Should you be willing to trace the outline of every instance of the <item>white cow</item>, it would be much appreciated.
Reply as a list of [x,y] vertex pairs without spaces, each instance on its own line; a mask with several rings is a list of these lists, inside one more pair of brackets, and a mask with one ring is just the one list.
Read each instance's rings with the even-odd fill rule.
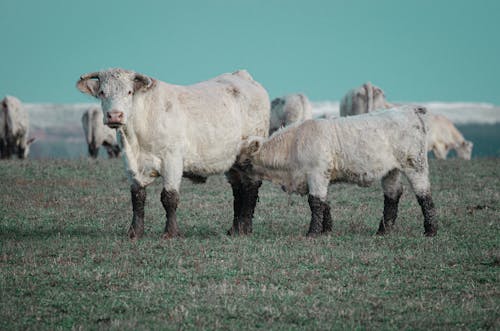
[[375,110],[391,108],[391,105],[386,100],[385,95],[382,89],[368,82],[359,87],[351,90],[342,98],[340,105],[340,117],[357,115],[366,113]]
[[428,150],[433,152],[434,156],[438,159],[446,159],[447,155],[450,150],[454,150],[457,152],[457,156],[466,160],[470,160],[471,158],[473,143],[464,139],[463,135],[459,131],[448,118],[442,115],[435,115],[431,114],[429,120],[428,146]]
[[312,106],[308,98],[303,94],[292,94],[276,98],[271,102],[271,108],[270,127],[269,134],[271,134],[280,128],[295,123],[299,123],[312,118]]
[[100,146],[104,146],[108,154],[109,158],[119,157],[121,150],[116,138],[116,131],[104,125],[102,110],[97,107],[92,107],[84,112],[82,116],[82,124],[88,148],[89,155],[94,158],[97,158]]
[[11,96],[6,96],[0,103],[0,154],[1,158],[9,158],[13,155],[17,155],[18,157],[23,159],[28,157],[30,144],[35,140],[33,138],[29,139],[29,117],[21,102],[18,98]]
[[100,99],[107,126],[118,129],[118,139],[123,148],[127,173],[131,182],[133,218],[128,234],[131,239],[142,236],[144,229],[144,207],[146,196],[145,188],[159,176],[164,180],[161,201],[166,211],[166,224],[163,238],[179,236],[176,214],[179,197],[179,190],[182,176],[201,178],[214,174],[225,172],[233,190],[234,200],[234,219],[229,234],[251,233],[253,214],[261,182],[250,178],[245,170],[234,166],[242,139],[251,136],[267,137],[269,127],[270,103],[266,90],[250,76],[247,71],[242,70],[221,75],[210,80],[187,86],[172,85],[135,72],[121,69],[111,69],[82,75],[76,87],[83,92]]
[[251,168],[258,178],[269,180],[282,186],[285,191],[298,193],[303,195],[307,194],[312,216],[308,236],[315,236],[323,232],[331,231],[332,224],[329,206],[326,199],[329,184],[339,182],[355,183],[361,186],[367,186],[381,179],[384,193],[384,213],[378,229],[378,234],[384,234],[389,227],[393,225],[397,215],[398,203],[402,194],[401,173],[407,177],[421,207],[424,217],[425,235],[432,236],[436,234],[435,210],[431,195],[428,173],[425,108],[408,106],[397,110],[384,110],[362,115],[328,120],[324,119],[307,120],[300,125],[288,127],[276,132],[270,138],[252,137],[242,143],[241,151],[238,162],[243,167]]

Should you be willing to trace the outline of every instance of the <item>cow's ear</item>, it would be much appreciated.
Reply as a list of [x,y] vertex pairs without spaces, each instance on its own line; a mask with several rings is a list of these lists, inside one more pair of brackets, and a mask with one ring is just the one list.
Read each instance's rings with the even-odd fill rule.
[[96,96],[100,86],[100,84],[97,73],[90,73],[81,76],[79,81],[77,82],[76,87],[82,92],[90,95],[95,97]]
[[149,89],[154,85],[155,81],[155,80],[147,76],[139,74],[136,74],[134,78],[134,92],[142,90],[144,91]]
[[259,151],[259,150],[261,146],[261,141],[258,139],[254,139],[250,141],[248,147],[248,153],[251,155]]

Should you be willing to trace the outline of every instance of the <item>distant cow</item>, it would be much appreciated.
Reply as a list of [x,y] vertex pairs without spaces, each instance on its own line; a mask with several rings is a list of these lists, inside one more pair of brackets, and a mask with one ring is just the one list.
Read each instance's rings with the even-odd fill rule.
[[238,161],[242,168],[252,168],[257,178],[269,180],[280,185],[285,191],[308,195],[308,200],[311,211],[311,222],[307,236],[316,236],[321,233],[331,231],[332,223],[327,197],[329,183],[346,182],[355,183],[361,186],[367,186],[381,179],[384,193],[384,213],[377,233],[384,234],[389,227],[393,225],[397,216],[398,205],[403,189],[401,181],[401,174],[405,175],[409,181],[423,212],[425,235],[432,236],[436,235],[435,210],[431,195],[428,170],[426,134],[426,109],[418,107],[404,107],[398,110],[382,110],[362,115],[328,120],[324,119],[308,120],[297,126],[287,127],[277,132],[267,139],[260,137],[251,137],[243,143]]
[[82,124],[88,148],[89,155],[94,158],[97,158],[100,146],[105,146],[109,158],[119,157],[121,150],[116,138],[116,131],[104,125],[102,110],[96,107],[93,107],[84,112],[82,116]]
[[276,98],[271,102],[271,113],[269,134],[271,134],[280,128],[287,126],[293,123],[299,123],[312,118],[312,107],[310,102],[304,94],[292,94]]
[[28,156],[30,144],[35,140],[33,139],[29,139],[29,117],[21,102],[18,98],[11,96],[7,96],[0,102],[0,156],[4,159],[9,158],[13,155],[17,155],[19,158],[23,159]]
[[340,117],[357,115],[367,113],[374,110],[385,109],[392,107],[387,102],[384,93],[382,89],[368,82],[359,87],[351,90],[342,98],[340,105]]
[[446,159],[447,155],[450,150],[455,150],[458,157],[470,161],[473,147],[473,143],[464,139],[463,135],[459,131],[448,118],[442,115],[430,115],[429,122],[428,145],[428,150],[433,152],[434,156],[438,159]]
[[270,104],[266,90],[250,76],[247,71],[242,70],[221,75],[210,80],[187,86],[172,85],[135,72],[121,69],[111,69],[82,75],[76,87],[83,92],[100,99],[107,126],[118,130],[118,139],[124,151],[127,173],[131,182],[133,218],[128,234],[130,238],[142,237],[144,230],[144,207],[146,196],[146,186],[150,184],[160,175],[163,179],[161,201],[166,211],[166,224],[163,238],[179,236],[176,214],[179,198],[179,190],[182,176],[204,178],[210,175],[225,172],[233,190],[234,202],[234,219],[229,234],[246,234],[252,231],[252,219],[261,181],[251,179],[246,171],[234,166],[242,139],[249,136],[267,137],[269,128]]

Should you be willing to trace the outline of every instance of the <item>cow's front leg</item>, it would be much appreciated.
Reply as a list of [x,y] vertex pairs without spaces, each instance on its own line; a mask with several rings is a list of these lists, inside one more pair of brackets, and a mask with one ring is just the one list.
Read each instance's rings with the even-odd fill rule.
[[167,239],[180,236],[177,220],[176,211],[179,201],[179,193],[175,190],[168,191],[164,188],[161,193],[161,200],[162,204],[165,209],[166,213],[166,223],[164,233],[162,238]]
[[307,235],[309,237],[316,237],[323,232],[323,223],[325,208],[325,204],[319,197],[308,194],[308,202],[310,207],[311,213],[311,220],[309,229]]
[[170,155],[163,160],[162,174],[164,181],[164,187],[161,194],[161,201],[166,213],[166,220],[165,229],[162,238],[167,239],[181,236],[178,226],[176,212],[180,197],[179,192],[183,171],[182,158],[177,155]]
[[134,184],[131,187],[131,196],[133,212],[133,218],[132,223],[128,231],[128,235],[130,239],[137,239],[143,236],[144,230],[144,209],[146,198],[146,191],[145,187]]

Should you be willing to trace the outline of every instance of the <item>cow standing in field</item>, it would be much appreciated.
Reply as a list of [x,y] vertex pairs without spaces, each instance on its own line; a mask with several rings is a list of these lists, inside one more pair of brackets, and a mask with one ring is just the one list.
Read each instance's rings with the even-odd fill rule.
[[82,117],[82,124],[88,148],[89,155],[93,158],[97,158],[98,156],[100,146],[104,146],[108,154],[109,158],[119,157],[121,150],[116,138],[116,131],[104,125],[103,114],[101,110],[97,107],[93,107],[85,111]]
[[4,159],[10,158],[11,156],[16,155],[21,159],[28,158],[30,144],[35,140],[32,138],[28,140],[29,132],[29,117],[21,102],[18,98],[11,96],[6,96],[0,103],[0,157]]
[[105,124],[118,130],[118,139],[123,149],[127,173],[131,182],[133,218],[128,234],[130,238],[142,237],[144,230],[144,206],[146,198],[146,188],[159,175],[164,180],[161,201],[166,211],[166,224],[163,238],[180,236],[177,222],[176,211],[179,201],[179,192],[182,175],[192,178],[205,178],[210,175],[225,172],[232,187],[234,199],[234,219],[229,234],[246,234],[252,232],[252,219],[261,181],[252,179],[247,172],[234,165],[242,139],[251,136],[267,137],[269,127],[270,105],[267,91],[244,70],[221,75],[210,80],[187,86],[169,84],[135,72],[121,69],[111,69],[82,75],[77,84],[79,90],[101,100]]
[[446,159],[447,155],[450,150],[455,150],[458,157],[470,161],[473,147],[473,143],[464,139],[463,135],[459,131],[448,118],[442,115],[433,115],[431,114],[429,119],[428,150],[433,152],[434,156],[438,159]]
[[308,98],[303,94],[292,94],[276,98],[271,102],[271,113],[269,134],[271,134],[280,128],[287,126],[293,123],[299,123],[312,118],[312,106]]
[[340,115],[341,117],[357,115],[367,113],[376,110],[389,108],[392,106],[386,100],[385,95],[382,89],[368,82],[359,87],[351,90],[342,98],[340,105]]
[[398,205],[403,189],[401,181],[401,174],[405,175],[409,181],[423,212],[425,235],[433,237],[436,233],[435,210],[431,195],[428,171],[426,130],[426,109],[419,107],[404,107],[397,110],[384,110],[362,115],[328,120],[324,119],[308,120],[297,126],[287,127],[275,133],[267,139],[260,137],[251,137],[243,142],[238,162],[242,168],[252,168],[256,178],[269,180],[278,184],[286,191],[307,195],[311,213],[311,222],[307,236],[316,236],[321,233],[331,231],[332,223],[327,197],[329,183],[344,182],[355,183],[361,186],[368,186],[376,181],[381,180],[384,193],[384,210],[378,233],[383,234],[393,225],[397,216]]

